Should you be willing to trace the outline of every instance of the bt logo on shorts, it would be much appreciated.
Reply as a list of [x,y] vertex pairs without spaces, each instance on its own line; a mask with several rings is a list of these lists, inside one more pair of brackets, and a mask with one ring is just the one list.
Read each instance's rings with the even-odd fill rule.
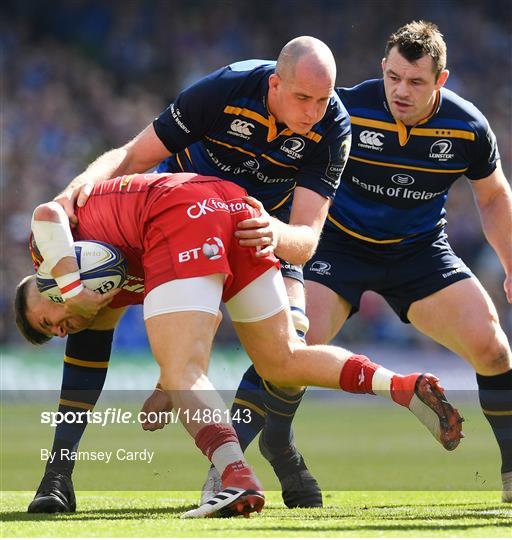
[[316,261],[311,264],[310,269],[311,272],[314,272],[320,275],[331,275],[330,271],[331,269],[331,264],[327,262],[323,261]]
[[203,254],[210,260],[216,260],[221,258],[225,251],[222,240],[217,237],[209,237],[203,245],[202,250]]
[[245,139],[249,139],[252,134],[251,129],[255,128],[254,124],[240,119],[236,119],[231,122],[229,133],[233,135],[239,136]]
[[216,260],[221,258],[225,254],[225,249],[222,240],[217,237],[208,237],[202,245],[202,246],[181,252],[178,255],[178,261],[180,264],[198,260],[201,254],[210,260]]
[[359,134],[360,143],[358,143],[358,146],[366,148],[371,149],[382,151],[383,141],[380,139],[385,137],[384,134],[368,130],[364,130]]

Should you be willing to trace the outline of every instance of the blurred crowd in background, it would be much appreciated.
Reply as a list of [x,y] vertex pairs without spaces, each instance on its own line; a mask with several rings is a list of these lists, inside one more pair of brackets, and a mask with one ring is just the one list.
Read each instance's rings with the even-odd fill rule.
[[[407,21],[423,18],[437,23],[444,35],[448,46],[449,87],[477,105],[488,118],[498,139],[504,170],[510,180],[512,170],[512,18],[509,0],[427,0],[271,0],[124,0],[3,0],[0,17],[1,121],[1,163],[0,186],[2,269],[0,293],[0,343],[21,343],[13,322],[12,302],[15,283],[32,271],[27,245],[32,210],[37,204],[51,199],[92,160],[106,150],[126,142],[159,114],[181,89],[222,65],[248,58],[275,59],[284,43],[298,35],[314,35],[331,46],[338,63],[337,86],[351,86],[365,79],[380,77],[380,61],[388,35]],[[463,178],[452,188],[448,206],[448,235],[458,254],[473,268],[495,301],[509,338],[512,334],[512,312],[503,295],[503,273],[497,258],[486,244],[468,184]],[[411,328],[400,323],[380,297],[371,293],[365,296],[360,314],[351,320],[337,339],[343,343],[382,341],[424,347],[434,346]],[[117,333],[117,346],[143,347],[146,343],[140,309],[129,311]],[[236,339],[229,323],[223,323],[217,339],[226,342]]]

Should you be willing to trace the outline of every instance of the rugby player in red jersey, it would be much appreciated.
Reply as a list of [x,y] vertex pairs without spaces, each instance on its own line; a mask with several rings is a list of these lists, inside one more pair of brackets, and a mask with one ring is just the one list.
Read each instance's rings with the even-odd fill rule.
[[[96,184],[86,207],[78,209],[78,226],[74,232],[75,239],[91,239],[106,242],[120,249],[129,261],[129,274],[144,279],[145,291],[121,290],[105,308],[103,297],[82,288],[68,221],[64,210],[55,202],[40,205],[34,212],[32,228],[36,244],[46,268],[58,282],[76,283],[77,293],[60,305],[54,304],[37,291],[33,277],[24,280],[18,287],[16,298],[18,327],[27,338],[40,342],[54,335],[63,336],[90,328],[101,330],[112,328],[121,315],[123,305],[142,302],[149,341],[160,370],[160,386],[175,407],[192,412],[224,408],[222,402],[206,375],[220,301],[225,302],[240,340],[260,375],[274,384],[285,386],[312,385],[361,393],[388,394],[396,402],[410,409],[447,449],[454,449],[460,441],[462,419],[447,401],[434,375],[417,373],[404,376],[393,374],[363,356],[332,346],[307,346],[296,335],[278,262],[269,246],[257,254],[255,248],[240,246],[234,235],[239,221],[258,214],[259,201],[246,197],[246,191],[230,182],[192,174],[126,176]],[[222,490],[198,508],[185,513],[186,517],[244,514],[262,509],[264,497],[260,484],[246,463],[233,427],[227,423],[184,422],[185,427],[222,477]],[[45,496],[54,504],[54,496],[40,489],[33,502],[39,505]]]

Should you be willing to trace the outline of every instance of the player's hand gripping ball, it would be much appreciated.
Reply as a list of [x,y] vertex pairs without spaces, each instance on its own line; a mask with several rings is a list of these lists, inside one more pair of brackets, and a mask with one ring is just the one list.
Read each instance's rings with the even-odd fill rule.
[[[86,288],[103,294],[115,288],[121,287],[126,278],[127,262],[123,254],[116,248],[106,243],[95,241],[76,241],[75,246],[75,252],[80,272],[81,281]],[[58,303],[63,303],[59,288],[51,275],[38,269],[36,276],[36,282],[38,290],[52,301]]]

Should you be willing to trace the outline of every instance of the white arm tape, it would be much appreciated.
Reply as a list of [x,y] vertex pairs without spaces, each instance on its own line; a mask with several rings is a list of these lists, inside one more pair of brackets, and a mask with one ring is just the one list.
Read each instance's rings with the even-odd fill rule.
[[48,203],[56,213],[58,218],[58,222],[43,221],[35,220],[33,216],[31,226],[37,246],[44,260],[45,269],[50,272],[63,257],[75,257],[74,243],[69,224],[68,218],[63,208],[56,202]]
[[61,295],[64,301],[77,295],[84,289],[84,287],[80,279],[80,275],[79,270],[75,272],[69,273],[61,276],[55,277],[55,281],[61,292]]

